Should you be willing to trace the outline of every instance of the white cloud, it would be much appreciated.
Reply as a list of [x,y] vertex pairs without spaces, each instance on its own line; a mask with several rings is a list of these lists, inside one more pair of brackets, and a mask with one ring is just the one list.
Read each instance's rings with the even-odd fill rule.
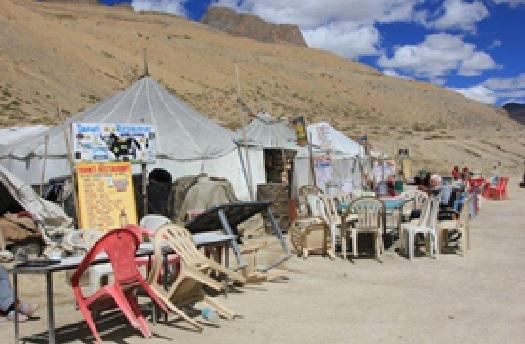
[[165,12],[169,13],[183,16],[187,16],[186,10],[184,8],[184,4],[189,0],[132,0],[131,5],[135,11],[152,11]]
[[525,4],[525,0],[493,0],[494,3],[499,4],[507,4],[512,7],[514,7]]
[[463,94],[467,97],[490,104],[512,102],[525,103],[525,72],[515,77],[503,78],[490,78],[480,84],[467,88],[453,89]]
[[304,29],[316,28],[334,22],[348,22],[361,23],[411,21],[413,13],[413,7],[419,0],[376,0],[372,1],[352,0],[289,0],[285,1],[279,0],[217,0],[212,3],[215,5],[229,7],[241,12],[247,12],[255,14],[270,22],[277,23],[296,23]]
[[326,49],[342,56],[351,58],[366,55],[379,55],[378,47],[380,38],[379,31],[371,25],[361,25],[349,22],[343,23],[333,23],[313,29],[303,30],[303,34],[308,46],[317,48]]
[[482,85],[478,85],[468,88],[462,88],[452,89],[464,95],[466,97],[478,101],[488,104],[494,104],[497,99],[495,92]]
[[278,0],[216,0],[212,5],[229,7],[241,12],[251,13],[259,16],[265,20],[274,23],[289,23],[299,25],[309,46],[328,50],[345,57],[354,58],[366,55],[379,55],[380,34],[374,23],[383,23],[415,20],[414,6],[420,0],[376,0],[372,1],[352,0],[290,0],[286,1]]
[[462,37],[448,34],[441,33],[428,35],[422,43],[415,45],[408,45],[395,47],[393,57],[382,55],[378,60],[378,66],[388,69],[398,69],[407,74],[423,78],[439,80],[442,77],[452,72],[457,70],[460,75],[469,75],[467,76],[479,75],[485,70],[497,68],[497,66],[493,59],[486,53],[477,51],[474,44],[464,42]]
[[455,29],[472,32],[476,32],[476,24],[488,16],[489,12],[483,3],[479,1],[470,2],[466,2],[462,0],[445,0],[442,6],[439,10],[439,13],[443,13],[434,20],[430,20],[427,18],[423,24],[428,28],[443,29],[441,30]]
[[502,41],[500,40],[494,40],[487,49],[490,50],[500,47],[502,45]]
[[525,72],[515,77],[505,78],[490,78],[486,80],[483,84],[488,87],[494,90],[498,90],[502,91],[507,90],[514,90],[521,89],[525,90]]

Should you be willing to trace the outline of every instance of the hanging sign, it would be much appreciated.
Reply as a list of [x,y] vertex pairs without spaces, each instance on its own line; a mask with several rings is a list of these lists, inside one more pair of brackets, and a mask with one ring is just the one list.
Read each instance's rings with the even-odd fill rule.
[[331,150],[332,148],[332,140],[330,127],[327,123],[322,123],[317,126],[316,125],[317,143],[321,149],[327,150]]
[[323,190],[325,190],[325,184],[331,180],[333,168],[331,158],[329,154],[324,154],[320,155],[313,156],[316,184],[317,186]]
[[296,134],[296,139],[297,145],[303,146],[307,145],[307,137],[306,130],[305,121],[303,116],[301,116],[296,118],[292,121],[294,125]]
[[109,163],[80,163],[76,165],[76,171],[78,187],[78,198],[80,217],[80,227],[84,229],[89,229],[108,230],[121,227],[126,224],[137,224],[137,217],[135,201],[133,189],[131,166],[130,162],[111,162]]
[[99,162],[128,161],[139,164],[146,163],[154,163],[156,156],[156,137],[155,126],[148,124],[135,124],[125,123],[119,124],[97,123],[73,123],[73,153],[75,162]]

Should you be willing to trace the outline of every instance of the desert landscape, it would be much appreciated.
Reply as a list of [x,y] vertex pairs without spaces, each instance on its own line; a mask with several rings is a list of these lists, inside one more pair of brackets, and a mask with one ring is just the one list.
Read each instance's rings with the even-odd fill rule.
[[130,7],[38,2],[23,0],[0,0],[0,26],[3,33],[0,37],[0,122],[1,126],[58,122],[57,107],[66,115],[75,114],[131,85],[143,73],[143,48],[147,49],[150,74],[175,94],[204,114],[231,129],[238,129],[242,123],[237,98],[234,65],[239,64],[242,99],[254,113],[264,108],[276,117],[304,115],[309,122],[327,121],[354,139],[368,135],[370,143],[378,150],[392,155],[400,148],[409,148],[416,168],[426,168],[448,172],[453,164],[467,165],[472,169],[487,172],[500,160],[503,169],[514,172],[521,171],[525,159],[523,127],[502,109],[470,100],[453,91],[427,83],[386,76],[371,67],[339,57],[326,51],[287,44],[263,43],[251,39],[232,36],[203,24],[172,15],[156,13],[135,13]]

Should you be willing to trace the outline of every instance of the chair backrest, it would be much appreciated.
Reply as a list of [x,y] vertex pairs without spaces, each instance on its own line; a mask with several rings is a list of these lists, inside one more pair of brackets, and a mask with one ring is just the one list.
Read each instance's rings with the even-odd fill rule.
[[432,202],[432,198],[427,198],[423,203],[420,209],[421,210],[419,219],[417,223],[418,226],[423,226],[427,224],[429,216],[430,216],[430,211]]
[[476,195],[470,194],[464,202],[458,219],[459,225],[468,226],[468,225],[470,221],[470,210],[472,206],[472,204]]
[[155,235],[155,249],[157,250],[162,246],[162,242],[168,244],[181,258],[183,262],[188,265],[194,265],[206,262],[207,260],[203,253],[198,250],[193,240],[191,233],[185,228],[177,225],[167,224],[158,229]]
[[322,195],[323,193],[323,191],[319,188],[317,186],[311,185],[304,185],[300,187],[298,191],[298,195],[301,196],[305,197],[309,195]]
[[155,232],[161,227],[166,224],[171,222],[172,221],[168,218],[164,216],[155,214],[148,214],[150,215],[146,215],[141,219],[140,223],[140,227],[142,227],[150,230],[154,232]]
[[113,269],[115,280],[121,283],[124,283],[136,280],[136,276],[140,274],[134,258],[138,247],[140,243],[140,230],[137,230],[138,227],[129,225],[123,228],[112,230],[99,239],[87,253],[72,277],[72,285],[77,287],[80,278],[83,273],[95,259],[98,254],[105,252],[107,255]]
[[382,223],[382,218],[384,211],[384,205],[381,201],[374,198],[364,197],[356,200],[351,204],[350,209],[350,213],[357,214],[357,221],[355,226],[362,229],[370,228],[371,229],[380,228]]
[[429,215],[426,220],[425,226],[434,230],[436,230],[440,205],[441,196],[437,194],[437,196],[430,197],[430,202]]
[[321,199],[319,195],[308,195],[306,196],[307,200],[307,203],[309,210],[311,216],[316,217],[321,217],[323,216],[322,211],[322,203]]
[[408,199],[412,199],[413,205],[413,209],[422,209],[423,206],[425,202],[428,198],[428,196],[425,192],[418,190],[410,190],[402,193],[401,196]]

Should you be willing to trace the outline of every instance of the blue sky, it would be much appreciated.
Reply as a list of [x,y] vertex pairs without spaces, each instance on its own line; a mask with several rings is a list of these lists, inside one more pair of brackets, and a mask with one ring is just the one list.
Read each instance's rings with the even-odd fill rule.
[[[153,10],[174,13],[198,21],[210,5],[222,5],[243,12],[256,14],[268,21],[276,23],[293,23],[299,25],[309,46],[325,49],[347,58],[353,59],[373,66],[387,75],[429,81],[458,91],[469,97],[486,103],[500,105],[511,101],[525,103],[525,19],[525,0],[295,0],[130,0],[135,10]],[[106,3],[123,2],[118,0],[102,0]]]

